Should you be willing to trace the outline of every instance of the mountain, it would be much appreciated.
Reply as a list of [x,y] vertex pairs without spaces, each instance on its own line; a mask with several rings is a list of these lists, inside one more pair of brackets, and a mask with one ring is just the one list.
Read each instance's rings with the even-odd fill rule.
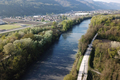
[[84,11],[100,9],[120,9],[120,5],[119,7],[120,4],[116,3],[108,3],[100,2],[96,2],[92,0],[0,0],[0,16],[15,16],[20,15],[18,16],[29,15],[40,14],[53,13],[51,12],[56,13],[61,13],[73,10],[76,11],[80,10]]
[[94,1],[94,5],[98,5],[97,6],[102,8],[105,9],[118,9],[116,10],[120,9],[120,3],[115,3],[113,2],[109,3],[96,1],[95,3]]
[[0,16],[5,15],[9,16],[22,15],[27,15],[40,14],[53,13],[51,12],[56,13],[60,13],[69,11],[74,10],[93,10],[93,9],[85,4],[80,2],[76,0],[0,0]]

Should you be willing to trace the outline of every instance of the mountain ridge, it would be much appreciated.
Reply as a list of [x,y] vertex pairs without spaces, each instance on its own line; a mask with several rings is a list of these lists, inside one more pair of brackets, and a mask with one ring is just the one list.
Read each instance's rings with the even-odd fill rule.
[[39,14],[43,15],[42,14],[50,13],[54,12],[52,13],[62,13],[73,10],[76,11],[87,11],[101,9],[120,9],[119,3],[111,3],[99,2],[91,0],[39,0],[41,1],[37,0],[1,0],[0,3],[0,16],[16,16],[31,15],[35,15]]

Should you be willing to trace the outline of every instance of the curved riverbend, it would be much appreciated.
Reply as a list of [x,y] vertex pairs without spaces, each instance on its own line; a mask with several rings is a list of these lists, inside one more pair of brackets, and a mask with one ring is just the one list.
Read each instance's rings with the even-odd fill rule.
[[42,57],[42,58],[31,66],[21,80],[63,80],[64,76],[69,73],[71,69],[74,62],[76,53],[77,53],[78,45],[78,41],[82,35],[86,33],[87,30],[90,23],[90,19],[86,20],[85,20],[80,24],[75,26],[71,29],[65,33],[62,34],[57,42],[54,43],[50,48]]

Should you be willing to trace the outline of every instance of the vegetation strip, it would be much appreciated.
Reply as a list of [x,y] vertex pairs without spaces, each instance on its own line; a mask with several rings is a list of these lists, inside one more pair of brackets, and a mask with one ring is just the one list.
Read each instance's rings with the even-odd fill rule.
[[[120,28],[119,30],[120,26],[119,28],[120,15],[119,14],[117,15],[100,15],[92,17],[91,22],[89,26],[89,28],[86,34],[82,36],[80,40],[79,39],[79,43],[78,48],[79,48],[78,53],[82,53],[80,54],[82,55],[78,54],[78,56],[82,56],[83,56],[87,48],[87,46],[90,42],[95,34],[96,33],[98,32],[99,33],[97,38],[107,39],[112,40],[120,41],[119,36],[120,36],[119,34],[120,30],[119,32]],[[105,47],[101,49],[103,49],[104,52],[105,50],[107,54],[108,53],[108,54],[105,55],[107,58],[107,55],[109,60],[110,56],[113,60],[110,64],[114,62],[114,65],[118,65],[117,66],[118,69],[119,58],[118,60],[119,56],[117,56],[118,54],[116,51],[119,51],[119,47],[118,49],[111,49],[111,48],[108,50],[109,49],[105,49],[107,48],[108,44],[103,43]],[[101,52],[102,51],[98,49],[99,52],[95,53],[98,55],[96,59],[94,61],[94,50],[95,50],[93,46],[93,52],[92,50],[93,57],[91,58],[93,58],[91,63],[90,64],[92,68],[94,68],[96,64],[98,64],[98,60],[99,61],[99,66],[96,66],[97,67],[98,67],[97,71],[99,71],[102,75],[101,71],[102,69],[103,71],[103,65],[100,64],[101,63],[105,61],[101,61],[101,60],[103,56],[104,55]],[[71,68],[75,70],[71,70],[70,74],[69,74],[66,76],[65,76],[64,80],[75,80],[77,79],[77,75],[78,71],[77,72],[76,66],[75,68],[73,63],[73,68]],[[91,73],[91,70],[89,70],[89,76],[87,77],[90,77],[90,80],[107,80],[108,79],[103,79],[107,77],[101,76],[101,79],[100,78],[100,76],[98,75],[95,74],[97,73]],[[116,74],[116,78],[119,80],[119,76],[118,78]],[[111,74],[110,72],[111,76],[115,73],[113,73]],[[117,42],[114,42],[118,44],[117,47],[119,44]],[[76,60],[77,60],[76,58],[75,62],[76,64]],[[112,44],[114,44],[114,43],[113,41]],[[115,51],[116,52],[113,52],[111,51]],[[105,56],[104,59],[106,59]],[[113,59],[114,57],[115,59],[115,60]],[[112,65],[111,68],[113,68]],[[118,71],[117,74],[119,74]],[[98,54],[100,53],[101,53],[102,54]],[[96,43],[98,43],[97,41]],[[107,46],[105,46],[106,44]],[[116,45],[112,45],[114,46]],[[109,51],[107,52],[107,51],[107,50]],[[95,65],[94,63],[95,61]],[[100,67],[100,71],[99,69]],[[108,69],[110,69],[109,67]],[[113,70],[115,70],[114,68]],[[116,63],[118,64],[115,64]]]
[[96,37],[97,37],[98,33],[94,36],[94,37],[89,45],[88,46],[90,47],[88,47],[86,52],[83,58],[82,62],[80,66],[79,72],[77,80],[82,80],[82,78],[85,80],[87,79],[87,76],[88,72],[87,74],[88,70],[88,61],[92,48],[92,44]]
[[[120,72],[119,74],[120,70],[120,57],[119,59],[120,53],[119,55],[120,47],[120,23],[119,25],[120,21],[120,16],[119,14],[117,15],[109,15],[103,16],[105,15],[94,16],[91,20],[91,25],[92,25],[98,29],[97,31],[99,32],[99,33],[97,38],[98,39],[93,42],[93,49],[90,61],[90,67],[93,69],[89,69],[89,71],[88,80],[119,80],[120,78]],[[97,71],[101,73],[101,75],[97,74],[98,73],[91,71],[93,70]]]

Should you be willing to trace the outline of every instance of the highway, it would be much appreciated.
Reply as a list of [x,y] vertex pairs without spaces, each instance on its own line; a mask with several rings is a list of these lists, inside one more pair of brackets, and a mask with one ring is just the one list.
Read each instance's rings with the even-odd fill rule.
[[6,33],[9,32],[15,31],[27,28],[32,27],[34,26],[28,26],[26,27],[22,27],[9,30],[1,31],[0,30],[0,34]]
[[98,34],[99,33],[97,33],[92,40],[90,44],[89,44],[84,56],[81,64],[79,70],[79,72],[77,80],[87,80],[88,73],[88,69],[89,57],[92,50],[92,44],[93,42],[96,38]]

